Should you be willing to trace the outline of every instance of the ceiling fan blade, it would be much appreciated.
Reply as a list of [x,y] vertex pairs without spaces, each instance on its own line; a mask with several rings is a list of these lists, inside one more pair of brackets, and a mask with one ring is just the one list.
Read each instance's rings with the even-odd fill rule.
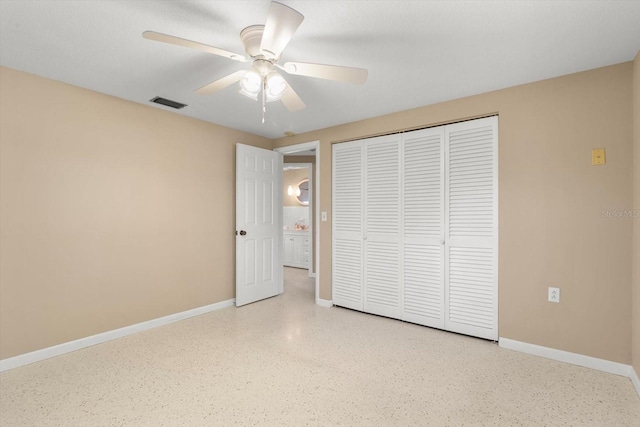
[[225,57],[234,60],[241,62],[247,62],[248,60],[244,55],[238,54],[215,47],[197,42],[169,35],[152,31],[146,31],[141,35],[146,39],[177,45],[202,51],[212,54]]
[[350,83],[358,84],[362,84],[367,80],[368,74],[368,70],[359,68],[346,67],[330,65],[307,63],[291,62],[287,62],[281,68],[286,72],[293,75],[297,75],[313,77]]
[[241,80],[244,75],[248,71],[244,70],[240,70],[215,81],[204,86],[196,90],[195,93],[202,95],[207,95],[212,94],[225,88]]
[[293,35],[304,19],[304,16],[292,8],[276,2],[272,2],[268,14],[267,20],[265,25],[260,48],[264,55],[271,58],[277,59],[291,39]]
[[306,107],[304,103],[291,86],[287,82],[287,87],[281,98],[281,100],[287,109],[291,112],[298,111]]

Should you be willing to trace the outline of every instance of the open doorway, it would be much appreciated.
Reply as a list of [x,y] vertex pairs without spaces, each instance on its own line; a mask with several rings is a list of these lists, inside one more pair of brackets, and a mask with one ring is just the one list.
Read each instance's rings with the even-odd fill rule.
[[[283,155],[283,190],[285,197],[292,203],[283,202],[283,208],[281,212],[283,228],[283,265],[290,265],[294,267],[308,269],[308,276],[315,280],[315,302],[319,304],[319,258],[318,254],[319,242],[318,224],[319,214],[319,142],[315,141],[274,149]],[[292,176],[292,181],[285,184],[285,169],[291,172],[286,173]],[[296,178],[292,175],[304,175],[303,168],[307,169],[307,181],[301,176]],[[309,216],[305,217],[305,206]]]
[[313,277],[313,249],[312,245],[313,227],[313,179],[312,175],[313,169],[313,163],[290,163],[297,160],[298,156],[286,156],[283,165],[283,266],[307,270],[310,277]]

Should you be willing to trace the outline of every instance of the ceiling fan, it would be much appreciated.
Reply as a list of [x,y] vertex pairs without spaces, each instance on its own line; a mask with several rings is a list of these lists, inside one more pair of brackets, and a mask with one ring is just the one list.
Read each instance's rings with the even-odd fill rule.
[[282,65],[279,64],[282,52],[305,17],[292,8],[277,2],[272,2],[270,7],[265,25],[254,25],[244,28],[240,34],[247,56],[197,42],[152,31],[144,31],[143,38],[199,50],[241,62],[252,62],[251,69],[238,71],[214,81],[196,90],[196,93],[205,95],[217,92],[235,83],[240,81],[240,93],[254,100],[261,94],[263,121],[267,102],[280,100],[291,113],[305,108],[305,104],[277,70],[281,70],[288,74],[313,77],[357,84],[364,84],[369,72],[365,69],[321,64],[294,62],[287,62]]

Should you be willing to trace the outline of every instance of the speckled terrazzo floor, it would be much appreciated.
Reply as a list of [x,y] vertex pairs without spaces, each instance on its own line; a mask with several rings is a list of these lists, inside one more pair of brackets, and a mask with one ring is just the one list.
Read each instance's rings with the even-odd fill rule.
[[306,426],[640,426],[640,400],[629,379],[499,348],[493,343],[343,309],[317,307],[313,302],[313,285],[303,270],[286,268],[285,294],[240,308],[228,308],[9,371],[0,374],[0,426],[228,426],[233,425]]

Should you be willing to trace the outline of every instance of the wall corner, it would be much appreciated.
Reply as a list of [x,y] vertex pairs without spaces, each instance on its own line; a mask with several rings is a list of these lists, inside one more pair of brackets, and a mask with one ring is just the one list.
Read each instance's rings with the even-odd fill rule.
[[[632,333],[631,337],[632,355],[632,367],[634,368],[636,376],[640,375],[640,51],[638,51],[633,62],[632,92],[633,104],[632,110],[633,130],[633,222],[632,285]],[[637,384],[635,385],[640,395],[640,389]]]

